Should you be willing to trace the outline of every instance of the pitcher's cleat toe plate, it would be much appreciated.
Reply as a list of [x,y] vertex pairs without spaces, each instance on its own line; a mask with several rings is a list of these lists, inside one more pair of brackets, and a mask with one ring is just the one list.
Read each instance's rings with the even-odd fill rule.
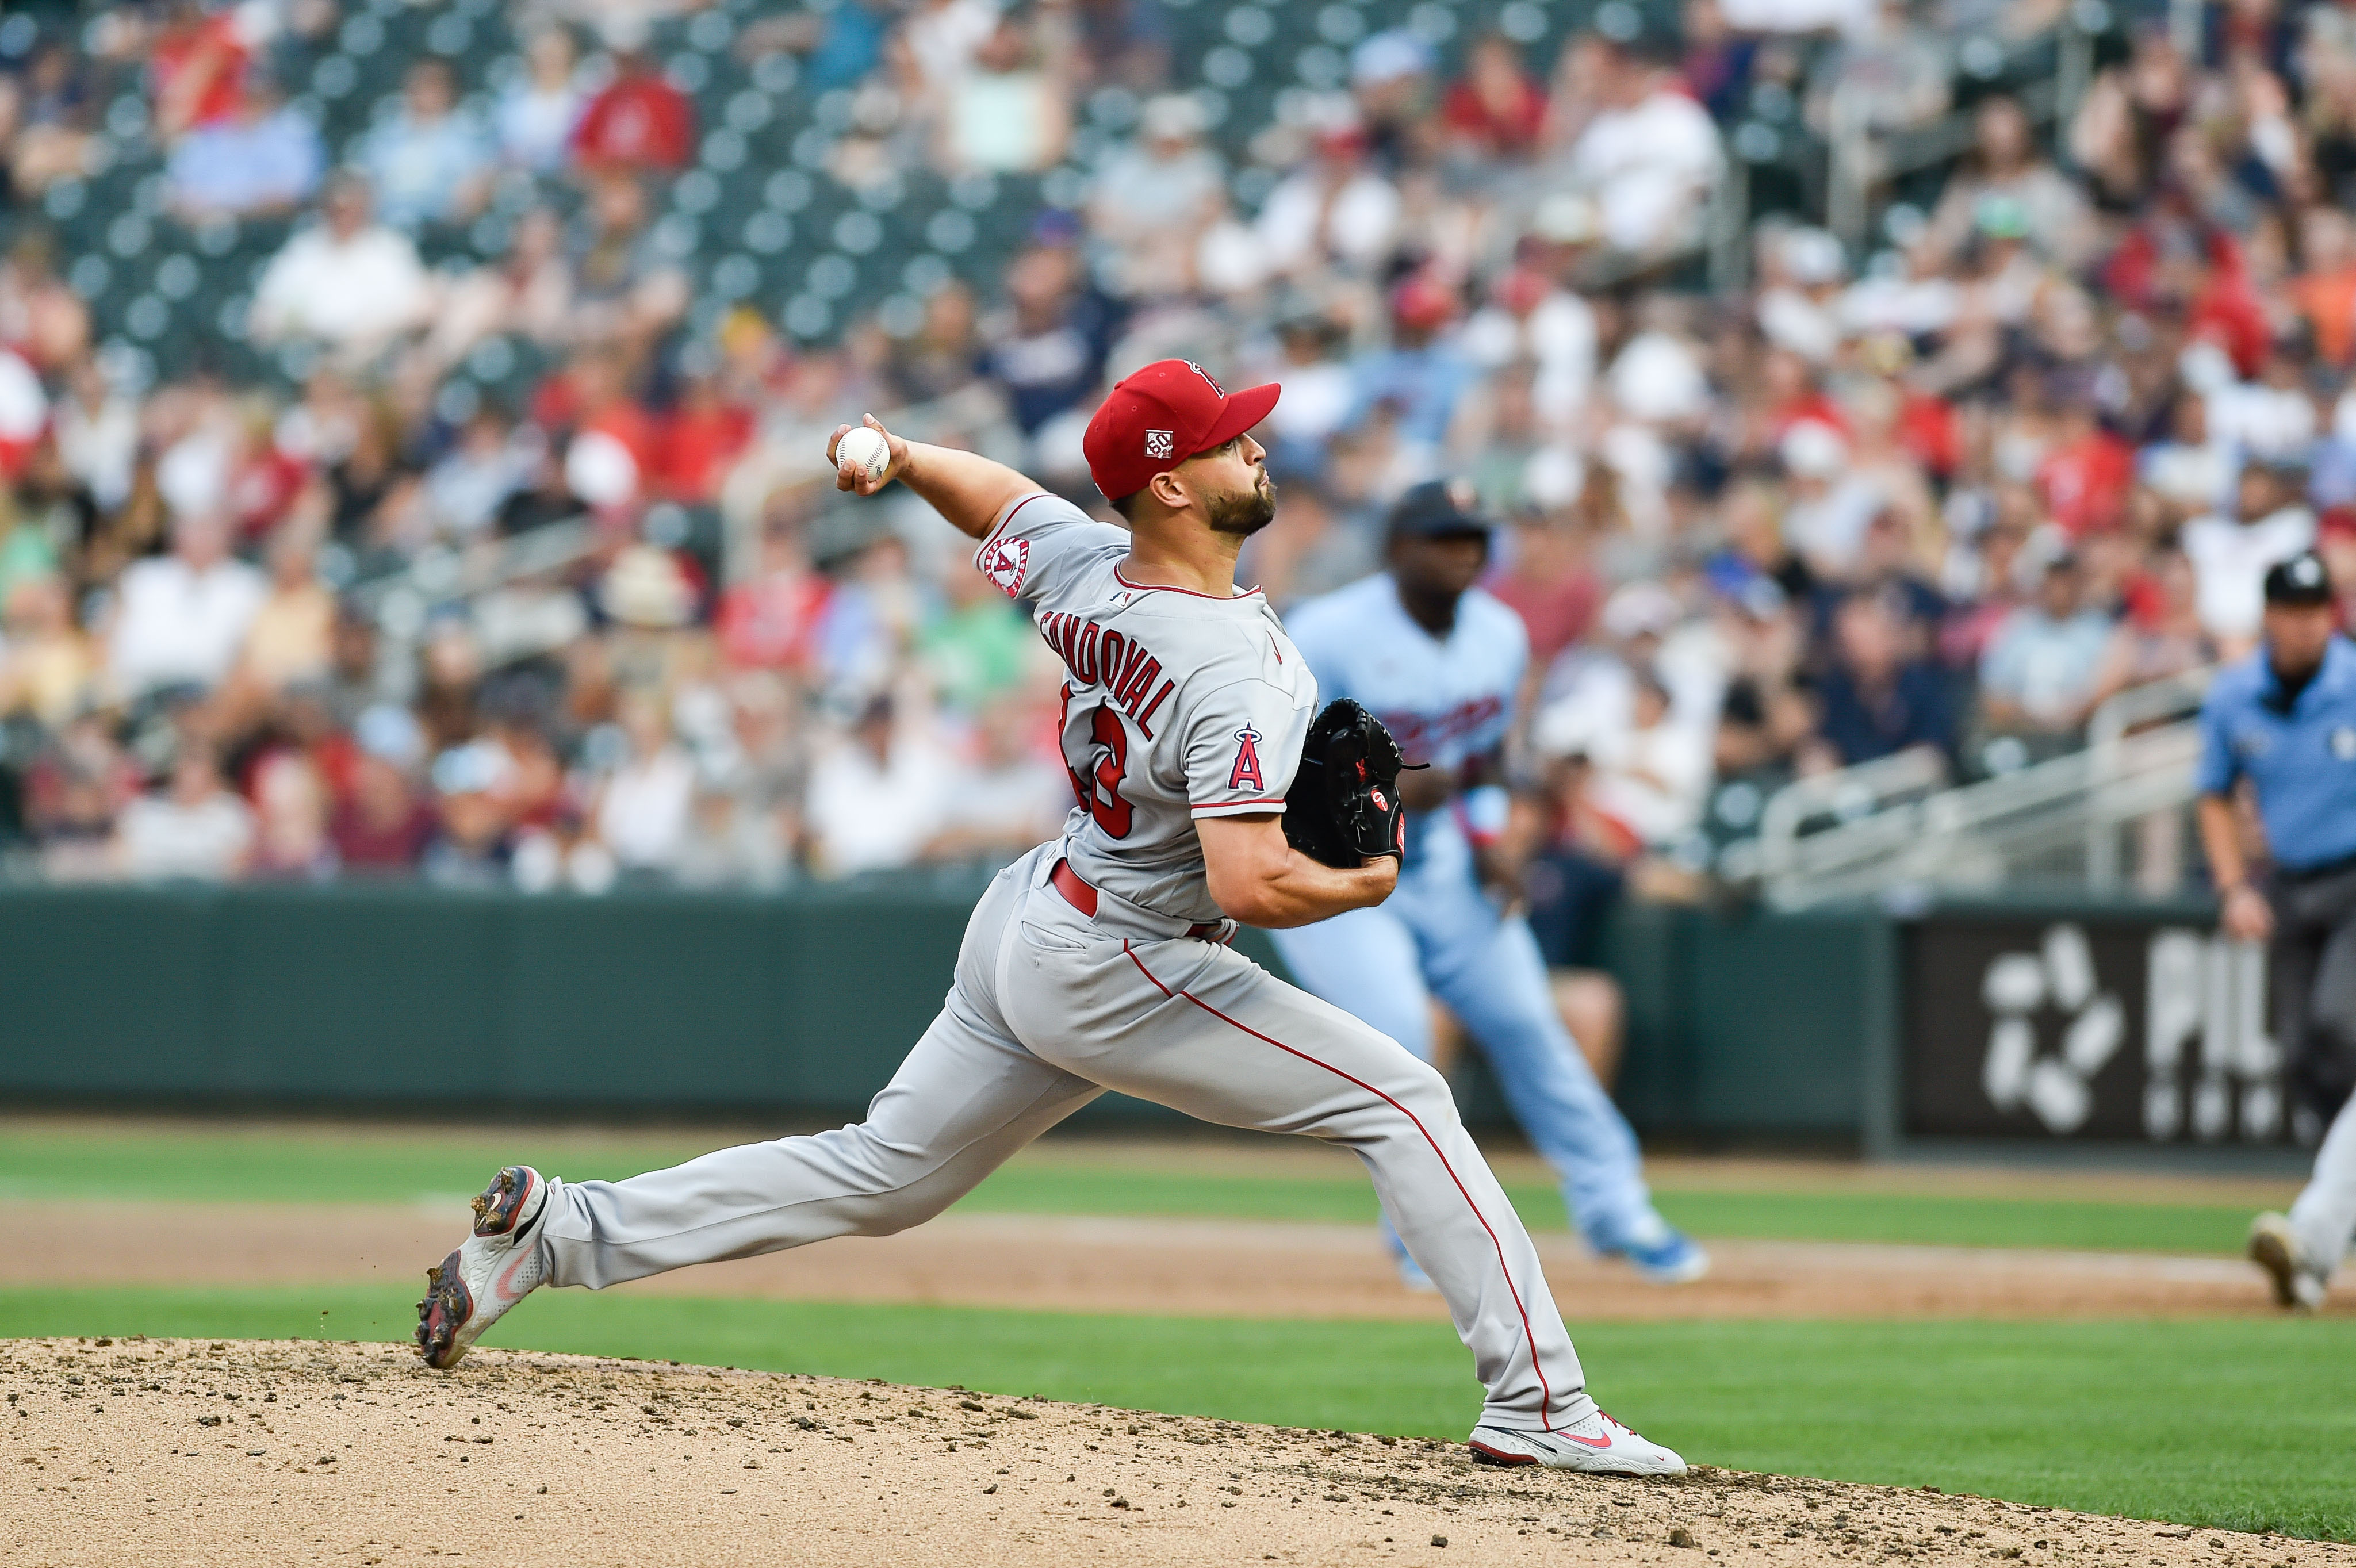
[[530,1166],[505,1167],[474,1201],[474,1232],[437,1266],[428,1271],[426,1296],[418,1305],[419,1320],[414,1338],[427,1365],[443,1370],[455,1366],[480,1335],[547,1277],[548,1266],[538,1236],[538,1223],[546,1208],[547,1184]]

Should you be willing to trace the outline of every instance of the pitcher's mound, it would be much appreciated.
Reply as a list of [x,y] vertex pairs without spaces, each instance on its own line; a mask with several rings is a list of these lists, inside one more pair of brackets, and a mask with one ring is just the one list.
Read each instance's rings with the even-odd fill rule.
[[[2214,1536],[2238,1559],[2263,1540],[1922,1493],[1701,1469],[1685,1481],[1639,1481],[1475,1467],[1461,1445],[1277,1428],[941,1390],[524,1352],[478,1351],[455,1374],[426,1371],[405,1348],[371,1343],[0,1340],[2,1560],[30,1564],[245,1563],[415,1564],[431,1558],[569,1568],[714,1564],[1241,1563],[1635,1562],[1813,1563],[1837,1557],[1964,1563],[2100,1552],[2106,1561],[2215,1563]],[[2267,1563],[2356,1563],[2350,1550],[2263,1537]]]

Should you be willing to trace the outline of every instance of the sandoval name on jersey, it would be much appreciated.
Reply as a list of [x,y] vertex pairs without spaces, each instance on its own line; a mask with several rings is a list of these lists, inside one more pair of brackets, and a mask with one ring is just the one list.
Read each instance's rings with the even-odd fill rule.
[[1210,895],[1194,818],[1281,811],[1317,702],[1317,683],[1260,592],[1219,598],[1183,589],[1130,582],[1119,570],[1130,547],[1127,530],[1095,520],[1060,497],[1036,492],[1012,503],[976,551],[976,567],[1024,608],[1066,667],[1059,741],[1077,803],[1066,826],[1065,845],[1073,869],[1090,884],[1161,915],[1194,923],[1222,918]]

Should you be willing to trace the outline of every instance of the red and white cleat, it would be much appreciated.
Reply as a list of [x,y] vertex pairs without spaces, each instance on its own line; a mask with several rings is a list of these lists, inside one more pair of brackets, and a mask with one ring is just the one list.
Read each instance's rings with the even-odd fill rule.
[[483,1332],[546,1278],[548,1266],[536,1232],[547,1199],[546,1180],[530,1166],[505,1167],[473,1203],[475,1221],[471,1236],[427,1274],[427,1295],[418,1305],[420,1321],[415,1335],[423,1360],[438,1370],[455,1366]]
[[1598,1410],[1573,1425],[1547,1433],[1484,1424],[1475,1426],[1468,1441],[1476,1462],[1499,1466],[1535,1465],[1593,1473],[1641,1476],[1683,1476],[1687,1465],[1676,1452],[1644,1438]]

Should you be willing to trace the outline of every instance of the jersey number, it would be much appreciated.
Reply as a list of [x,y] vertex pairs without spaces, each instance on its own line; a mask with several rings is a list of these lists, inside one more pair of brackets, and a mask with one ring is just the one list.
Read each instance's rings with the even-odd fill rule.
[[1087,808],[1099,828],[1115,840],[1128,837],[1132,824],[1132,806],[1118,791],[1125,773],[1127,755],[1126,730],[1117,712],[1108,705],[1101,705],[1093,711],[1091,740],[1100,750],[1091,774],[1085,776],[1076,770],[1068,770],[1078,802]]

